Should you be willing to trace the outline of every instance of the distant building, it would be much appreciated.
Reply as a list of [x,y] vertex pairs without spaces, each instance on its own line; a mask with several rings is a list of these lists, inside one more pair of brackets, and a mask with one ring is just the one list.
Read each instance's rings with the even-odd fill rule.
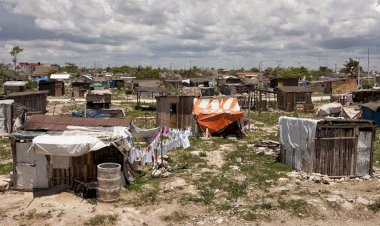
[[350,78],[336,78],[327,80],[319,81],[314,81],[310,82],[310,88],[313,89],[313,92],[328,94],[343,94],[350,93],[356,90],[357,88],[357,84],[356,79]]
[[261,72],[237,72],[236,75],[238,78],[255,78],[260,77],[264,74]]
[[19,63],[20,71],[21,73],[26,74],[28,75],[33,73],[35,71],[35,67],[41,65],[38,61],[38,63],[36,63],[21,62]]
[[110,90],[108,89],[104,90],[90,90],[85,94],[86,98],[86,108],[91,109],[109,109],[111,105],[111,96],[112,94]]
[[270,87],[273,88],[288,86],[298,86],[299,84],[299,78],[274,78],[270,80]]
[[194,122],[192,113],[194,98],[194,96],[156,96],[157,104],[156,116],[156,120],[157,126],[166,126],[172,128],[176,128],[185,129],[191,126],[194,130]]
[[61,80],[66,80],[70,79],[71,75],[69,73],[63,72],[65,73],[56,74],[52,74],[50,75],[50,79],[55,80],[59,80],[63,81]]
[[50,80],[46,81],[42,80],[39,83],[39,90],[42,91],[46,91],[50,92],[47,94],[50,96],[62,96],[65,94],[64,83],[63,81],[54,80]]
[[4,94],[6,95],[11,93],[18,92],[22,92],[26,90],[26,86],[27,82],[23,81],[6,81],[3,85]]
[[297,105],[302,105],[304,111],[313,110],[312,100],[311,95],[312,97],[312,90],[309,88],[297,86],[284,86],[282,87],[278,87],[277,92],[277,99],[278,109],[291,112],[292,111],[296,111],[297,109]]
[[39,76],[43,75],[46,76],[57,72],[58,70],[59,72],[59,68],[57,66],[53,66],[49,64],[40,65],[36,66],[35,65],[35,70],[33,72],[33,76],[35,75]]

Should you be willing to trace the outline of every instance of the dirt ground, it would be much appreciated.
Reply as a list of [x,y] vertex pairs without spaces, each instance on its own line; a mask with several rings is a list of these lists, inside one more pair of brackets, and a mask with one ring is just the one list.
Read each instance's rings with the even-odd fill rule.
[[[67,190],[55,191],[24,192],[9,190],[0,193],[0,225],[202,225],[373,225],[380,225],[380,171],[377,156],[374,161],[375,173],[373,177],[332,179],[318,174],[310,175],[294,172],[287,166],[275,161],[276,156],[259,153],[253,145],[264,139],[277,140],[277,128],[276,124],[279,113],[267,113],[265,118],[253,114],[252,129],[249,135],[241,140],[216,138],[210,139],[191,139],[191,147],[187,149],[176,149],[169,153],[170,176],[163,178],[155,178],[151,176],[151,169],[145,166],[139,171],[134,183],[122,189],[120,201],[112,203],[100,203],[93,199],[84,199]],[[9,163],[11,158],[9,148],[0,150],[6,154],[0,155],[0,163]],[[55,107],[56,112],[65,113],[74,106],[66,106]],[[0,181],[7,181],[10,176],[4,173],[0,177]],[[378,147],[375,151],[375,157],[379,153]],[[5,141],[3,148],[10,144]],[[54,109],[50,106],[49,111]]]

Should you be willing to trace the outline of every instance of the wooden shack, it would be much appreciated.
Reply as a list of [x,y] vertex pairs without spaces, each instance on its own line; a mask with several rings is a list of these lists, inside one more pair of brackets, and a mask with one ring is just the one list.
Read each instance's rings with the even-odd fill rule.
[[[97,173],[96,166],[101,163],[108,162],[113,162],[121,164],[122,168],[124,163],[124,153],[120,152],[126,147],[117,142],[118,136],[114,137],[112,132],[108,135],[112,140],[101,140],[105,133],[112,131],[114,126],[120,126],[127,127],[130,123],[125,119],[105,119],[83,118],[75,118],[60,116],[34,115],[29,116],[21,131],[14,133],[10,136],[13,156],[13,183],[14,189],[27,191],[60,187],[74,186],[78,182],[82,183],[97,182]],[[65,145],[61,145],[53,142],[49,143],[51,149],[44,151],[33,145],[33,139],[41,135],[58,136],[64,140],[66,136],[83,138],[84,141],[90,136],[108,144],[104,147],[89,152],[91,145],[86,146],[83,151],[84,154],[77,155],[73,154],[72,149],[65,149]],[[58,151],[59,155],[53,152],[54,147],[63,149]],[[84,128],[78,130],[68,129],[69,125],[78,128]],[[104,131],[99,131],[99,127],[104,127]],[[98,129],[92,130],[93,126]],[[67,145],[73,144],[68,141]],[[76,139],[80,142],[82,139]]]
[[152,99],[157,96],[161,96],[169,93],[165,87],[137,87],[133,90],[136,92],[137,98],[136,107],[139,108],[141,107],[141,98],[143,94],[148,94]]
[[343,94],[350,93],[356,90],[357,88],[357,84],[355,79],[351,78],[336,78],[327,80],[319,81],[314,81],[310,82],[310,87],[313,91],[314,92],[328,94]]
[[313,110],[312,101],[312,90],[309,88],[297,86],[285,86],[283,87],[278,87],[277,92],[277,99],[278,109],[288,111],[296,111],[297,109],[297,105],[301,105],[302,106],[304,110]]
[[366,103],[372,101],[379,101],[380,99],[380,90],[376,89],[373,89],[369,90],[359,90],[352,92],[352,98],[353,102],[362,103]]
[[280,155],[281,162],[291,165],[295,170],[310,173],[320,173],[325,175],[342,177],[351,176],[364,176],[373,174],[373,158],[374,144],[376,129],[374,122],[366,120],[342,119],[332,118],[319,120],[285,117],[280,117],[279,121],[281,150]]
[[39,83],[39,90],[42,91],[48,91],[48,96],[61,96],[65,95],[65,86],[63,81],[56,80],[52,80],[44,81],[46,80],[41,80]]
[[91,109],[109,109],[111,105],[111,98],[112,94],[110,90],[108,89],[104,90],[88,90],[85,95],[86,97],[86,108]]
[[11,93],[18,92],[22,92],[26,90],[26,86],[27,82],[23,81],[6,81],[3,85],[4,94],[6,95]]
[[270,79],[270,87],[273,88],[288,86],[298,86],[299,84],[299,78],[274,78]]
[[194,97],[196,96],[156,96],[157,103],[156,118],[156,126],[164,126],[172,128],[176,128],[185,129],[191,126],[194,130],[194,122],[192,112]]
[[27,92],[22,92],[14,93],[4,96],[5,99],[13,99],[15,103],[20,105],[24,107],[30,113],[41,113],[43,114],[47,112],[46,108],[47,104],[47,99],[48,91],[29,91]]
[[72,97],[77,98],[83,98],[87,90],[91,90],[90,89],[91,82],[83,81],[74,81],[76,82],[72,82]]

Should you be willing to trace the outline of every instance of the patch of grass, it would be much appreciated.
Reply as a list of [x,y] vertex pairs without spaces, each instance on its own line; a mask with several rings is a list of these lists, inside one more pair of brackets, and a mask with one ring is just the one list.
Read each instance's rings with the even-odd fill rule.
[[147,117],[152,117],[156,115],[156,112],[154,111],[137,110],[136,110],[134,109],[135,110],[131,110],[127,112],[126,113],[127,117],[130,118],[144,117],[146,116]]
[[375,166],[376,164],[379,168],[380,166],[380,141],[379,137],[380,133],[380,128],[377,128],[376,133],[378,137],[375,140],[374,156],[374,160]]
[[24,220],[41,219],[48,219],[52,218],[52,212],[50,209],[48,212],[44,213],[37,213],[37,210],[35,209],[31,209],[26,213],[22,212],[18,215],[14,215],[13,218],[13,219],[18,220]]
[[296,199],[292,199],[292,200],[285,201],[283,200],[279,200],[279,207],[282,209],[288,210],[289,211],[294,215],[300,218],[302,218],[307,217],[311,215],[311,208],[309,204],[304,200],[300,199],[294,200]]
[[[12,158],[12,154],[8,139],[0,139],[0,160],[10,159]],[[6,146],[8,147],[5,147]]]
[[8,162],[10,163],[0,164],[0,175],[4,175],[8,174],[12,171],[13,167],[13,163],[12,162]]
[[232,152],[227,155],[227,163],[223,167],[224,170],[228,170],[234,159],[238,157],[242,158],[242,162],[247,163],[240,166],[241,170],[244,174],[249,182],[253,183],[259,187],[264,188],[267,186],[265,182],[267,180],[271,180],[275,181],[279,178],[285,176],[286,172],[293,170],[290,166],[277,162],[274,156],[260,155],[255,154],[252,150],[248,149],[246,145],[242,145],[237,148],[237,150]]
[[374,203],[367,205],[367,208],[375,212],[376,212],[380,211],[380,199],[376,199]]
[[249,211],[244,214],[243,215],[243,219],[247,221],[255,221],[259,219],[260,217],[260,215],[255,211],[249,210],[251,211]]
[[87,203],[91,204],[92,205],[97,205],[97,199],[96,198],[92,198],[90,199],[86,199]]
[[137,193],[132,197],[135,197],[126,201],[127,204],[132,204],[136,206],[139,206],[151,204],[155,202],[156,202],[159,191],[160,191],[158,179],[153,179],[148,182],[140,182],[142,181],[137,182],[133,185],[128,186],[127,189],[130,191],[134,191]]
[[170,215],[164,216],[162,216],[161,219],[167,222],[169,221],[172,222],[182,222],[190,218],[187,214],[181,211],[176,211],[172,212]]
[[106,215],[100,214],[90,218],[86,223],[85,221],[84,225],[89,225],[93,226],[100,225],[98,226],[109,225],[116,225],[116,223],[118,219],[118,215],[116,214],[112,215],[110,214]]
[[184,169],[188,169],[194,167],[196,164],[205,163],[205,160],[201,158],[202,157],[194,154],[193,154],[188,150],[178,149],[179,150],[175,150],[171,151],[170,155],[173,159],[173,163],[174,161],[178,166],[178,168]]

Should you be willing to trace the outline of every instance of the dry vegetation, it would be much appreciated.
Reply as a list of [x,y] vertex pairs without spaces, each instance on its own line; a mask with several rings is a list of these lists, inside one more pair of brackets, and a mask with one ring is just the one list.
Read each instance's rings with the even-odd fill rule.
[[[113,203],[98,203],[94,200],[84,201],[79,197],[67,192],[45,194],[11,191],[0,193],[0,218],[3,225],[56,225],[191,225],[242,225],[246,224],[293,225],[377,225],[380,221],[380,179],[378,175],[370,180],[333,181],[329,184],[318,184],[304,178],[299,174],[294,174],[289,166],[277,162],[274,156],[256,154],[252,145],[263,139],[278,140],[277,123],[279,115],[294,115],[281,112],[251,112],[253,130],[249,136],[241,140],[215,138],[211,140],[191,139],[192,146],[186,150],[176,149],[169,153],[172,176],[165,178],[153,178],[149,167],[141,167],[134,183],[123,190],[120,201]],[[117,106],[127,109],[128,115],[141,124],[145,122],[144,115],[154,116],[154,112],[137,111],[131,108],[131,103],[125,102]],[[9,143],[1,143],[0,148],[0,173],[6,175],[10,157]],[[380,142],[377,138],[375,156],[375,169],[377,174],[380,166]],[[303,117],[312,117],[312,114],[302,114]]]

